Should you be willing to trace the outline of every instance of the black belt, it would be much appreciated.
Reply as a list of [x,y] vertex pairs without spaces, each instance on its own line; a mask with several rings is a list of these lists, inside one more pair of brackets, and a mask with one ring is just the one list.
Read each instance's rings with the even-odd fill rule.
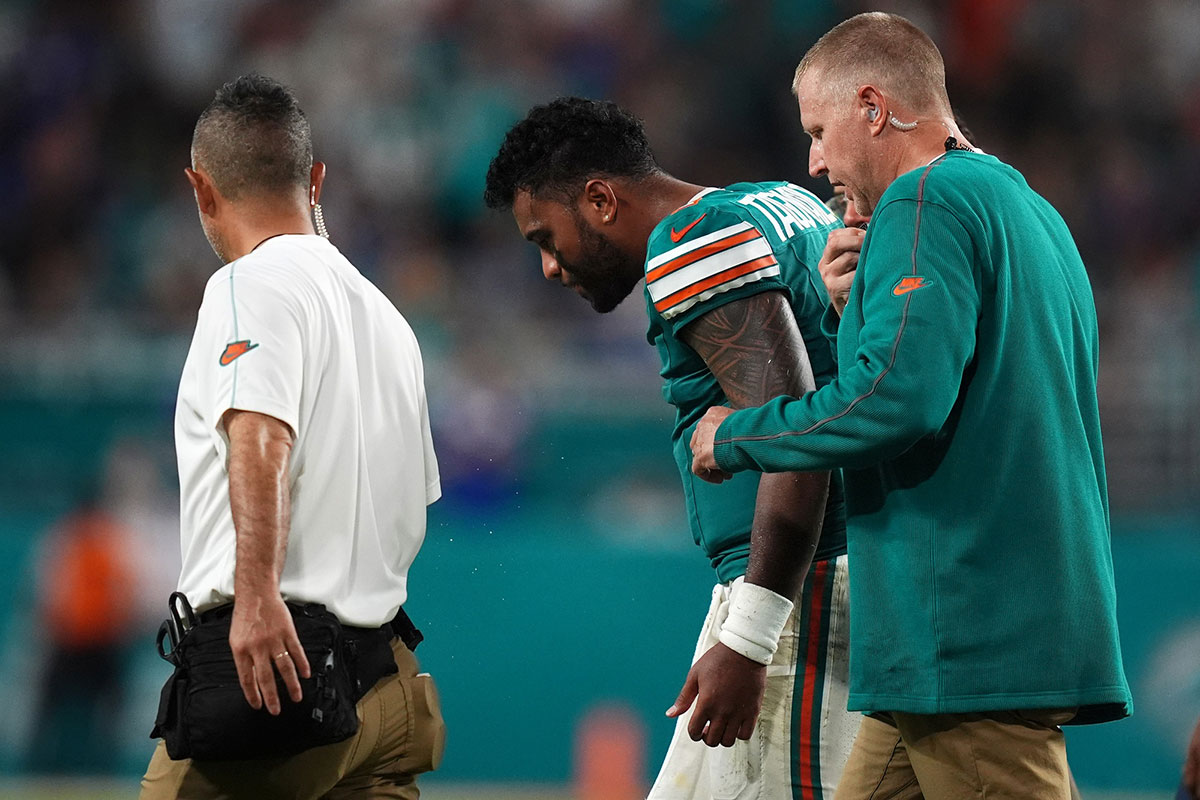
[[356,699],[361,697],[379,678],[398,672],[392,651],[388,643],[397,636],[411,652],[423,640],[423,636],[401,607],[393,619],[378,628],[366,628],[342,625],[343,646],[355,680]]
[[386,629],[390,628],[392,635],[399,637],[410,651],[414,651],[424,639],[423,634],[415,626],[401,606],[393,619],[382,627]]
[[[381,631],[385,632],[389,639],[398,636],[410,651],[414,651],[424,639],[423,634],[415,626],[402,606],[393,618],[378,628],[359,627],[342,625],[344,635],[352,639],[366,638]],[[205,610],[197,615],[201,622],[232,615],[233,603],[227,603]]]

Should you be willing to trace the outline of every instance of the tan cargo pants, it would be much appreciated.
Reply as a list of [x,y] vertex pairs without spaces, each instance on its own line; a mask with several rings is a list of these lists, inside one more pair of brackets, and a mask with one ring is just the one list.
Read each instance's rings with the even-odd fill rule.
[[419,797],[415,775],[435,769],[441,761],[445,739],[445,728],[434,683],[428,674],[418,675],[415,655],[396,637],[392,646],[399,672],[381,679],[358,703],[359,731],[347,741],[311,749],[291,757],[251,761],[209,762],[171,761],[160,739],[142,782],[141,800],[208,800],[245,798],[259,800],[279,798],[338,800],[345,798],[396,798],[414,800]]
[[1072,784],[1066,757],[1065,740],[1060,725],[1075,717],[1076,709],[1043,709],[1039,710],[933,715],[894,713],[864,718],[837,790],[834,800],[959,800],[969,798],[1028,800],[1071,800]]

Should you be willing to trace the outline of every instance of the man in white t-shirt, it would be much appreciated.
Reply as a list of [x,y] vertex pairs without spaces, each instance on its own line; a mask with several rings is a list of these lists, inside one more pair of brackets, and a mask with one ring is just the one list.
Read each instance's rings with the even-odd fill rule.
[[[395,307],[313,228],[324,231],[317,203],[326,168],[313,160],[309,126],[291,91],[270,79],[250,75],[224,86],[196,123],[189,177],[205,234],[225,265],[208,281],[179,389],[175,427],[181,494],[183,566],[178,588],[200,614],[233,603],[229,641],[245,701],[260,713],[278,715],[283,704],[301,700],[300,678],[312,673],[285,602],[322,604],[350,629],[378,629],[394,620],[407,597],[407,572],[425,536],[426,506],[440,496],[418,345],[412,331]],[[160,740],[143,782],[142,797],[418,797],[414,775],[438,766],[445,730],[430,676],[418,673],[416,659],[398,636],[390,641],[398,672],[378,680],[358,703],[359,730],[351,739],[287,757],[253,761],[172,761]],[[289,698],[276,689],[277,673]]]

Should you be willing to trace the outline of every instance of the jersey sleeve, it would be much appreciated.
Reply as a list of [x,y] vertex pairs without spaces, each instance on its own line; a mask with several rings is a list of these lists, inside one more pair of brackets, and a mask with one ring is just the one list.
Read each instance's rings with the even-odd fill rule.
[[648,243],[646,267],[646,289],[651,305],[673,334],[704,314],[731,301],[767,290],[782,291],[791,300],[791,290],[782,279],[779,264],[766,237],[747,216],[716,208],[700,206],[685,208],[668,217],[653,233]]
[[758,408],[735,412],[720,426],[716,436],[716,460],[723,470],[779,471],[863,467],[896,456],[924,436],[942,429],[959,394],[964,372],[974,355],[976,322],[982,302],[976,280],[971,236],[953,212],[943,206],[902,198],[879,210],[873,220],[856,281],[861,281],[863,323],[854,341],[845,341],[848,331],[839,332],[839,346],[854,348],[852,362],[844,363],[835,381],[801,398],[780,397]]
[[197,328],[203,337],[204,358],[209,359],[201,373],[205,376],[201,390],[204,417],[214,435],[214,442],[223,457],[227,454],[228,441],[222,420],[224,413],[232,409],[261,413],[280,420],[299,433],[300,404],[304,364],[304,331],[302,307],[295,290],[238,270],[236,261],[231,267],[227,278],[212,285],[200,309]]
[[[426,506],[436,502],[442,495],[442,490],[440,482],[440,473],[433,441],[431,426],[428,408],[428,399],[422,378],[419,408],[420,408],[422,439],[426,481]],[[423,374],[423,363],[420,368]]]

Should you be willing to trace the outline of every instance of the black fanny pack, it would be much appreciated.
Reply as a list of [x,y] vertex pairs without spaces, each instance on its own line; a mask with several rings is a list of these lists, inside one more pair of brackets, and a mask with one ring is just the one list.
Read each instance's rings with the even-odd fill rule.
[[282,713],[276,716],[249,706],[242,691],[229,643],[233,604],[210,610],[197,617],[183,593],[174,592],[169,599],[170,615],[160,628],[157,640],[158,653],[176,668],[163,688],[151,738],[164,738],[171,759],[234,760],[289,756],[314,747],[346,740],[358,730],[356,703],[380,678],[398,671],[390,646],[392,635],[401,635],[412,648],[421,637],[402,610],[394,622],[376,629],[344,627],[322,604],[287,604],[311,669],[311,678],[299,678],[303,696],[299,703],[291,702],[281,678],[275,675]]

